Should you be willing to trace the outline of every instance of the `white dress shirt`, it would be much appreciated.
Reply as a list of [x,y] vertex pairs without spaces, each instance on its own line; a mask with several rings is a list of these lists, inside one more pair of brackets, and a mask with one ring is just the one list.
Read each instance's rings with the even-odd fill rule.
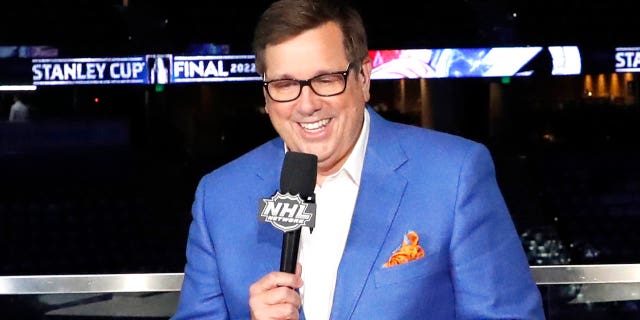
[[368,140],[370,121],[368,112],[365,108],[363,127],[355,146],[344,165],[339,171],[325,179],[321,187],[316,184],[315,191],[317,208],[315,228],[311,234],[309,228],[302,228],[298,260],[302,266],[302,277],[304,284],[300,291],[303,302],[303,307],[306,319],[311,320],[326,320],[330,318],[338,268],[345,246],[358,193],[366,148]]

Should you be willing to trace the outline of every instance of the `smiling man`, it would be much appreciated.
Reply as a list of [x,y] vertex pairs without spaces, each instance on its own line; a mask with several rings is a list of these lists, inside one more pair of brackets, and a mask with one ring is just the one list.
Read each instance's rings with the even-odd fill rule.
[[[421,128],[390,122],[377,115],[368,105],[371,67],[363,24],[358,12],[335,1],[307,0],[282,0],[275,2],[262,16],[255,31],[254,46],[257,70],[262,74],[266,110],[279,136],[204,177],[198,186],[187,248],[187,263],[179,307],[174,319],[538,319],[544,319],[539,292],[532,279],[523,250],[496,182],[493,164],[487,149],[480,144],[458,137]],[[309,153],[318,156],[318,171],[315,189],[317,212],[315,229],[302,228],[297,270],[295,275],[278,271],[283,233],[256,220],[259,200],[273,194],[278,187],[281,164],[287,151]]]
[[[264,74],[264,91],[267,111],[274,127],[290,150],[318,155],[318,184],[341,168],[355,145],[363,126],[365,104],[369,99],[369,75],[371,71],[371,62],[364,51],[365,56],[354,57],[352,62],[345,52],[343,35],[338,24],[334,22],[326,22],[293,38],[267,45],[262,54],[266,68],[260,66]],[[303,84],[298,79],[309,79]]]

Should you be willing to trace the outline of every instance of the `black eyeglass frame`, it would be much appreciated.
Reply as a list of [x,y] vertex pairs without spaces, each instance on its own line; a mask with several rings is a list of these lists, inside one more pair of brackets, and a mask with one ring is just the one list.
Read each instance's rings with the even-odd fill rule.
[[[304,86],[309,86],[313,93],[319,96],[324,97],[329,97],[339,95],[343,93],[346,89],[349,75],[352,65],[350,62],[345,71],[341,71],[321,74],[305,80],[291,79],[276,79],[267,81],[263,81],[263,86],[271,99],[277,102],[288,102],[293,101],[300,97],[302,90]],[[333,94],[323,95],[325,94],[320,94],[316,91],[311,83],[314,80],[329,75],[342,75],[344,79],[344,85],[341,91]],[[269,84],[278,81],[294,81],[298,82],[299,86],[299,91],[297,95],[293,98],[285,100],[280,100],[274,99],[269,91]],[[264,74],[263,78],[267,76]]]

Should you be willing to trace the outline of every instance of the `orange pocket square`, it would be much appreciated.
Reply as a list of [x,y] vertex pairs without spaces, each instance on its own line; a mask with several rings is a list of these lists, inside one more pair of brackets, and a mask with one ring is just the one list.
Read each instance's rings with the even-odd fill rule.
[[409,231],[404,237],[401,247],[394,251],[390,258],[383,266],[385,267],[389,267],[409,262],[423,257],[425,253],[422,247],[418,243],[419,237],[415,231]]

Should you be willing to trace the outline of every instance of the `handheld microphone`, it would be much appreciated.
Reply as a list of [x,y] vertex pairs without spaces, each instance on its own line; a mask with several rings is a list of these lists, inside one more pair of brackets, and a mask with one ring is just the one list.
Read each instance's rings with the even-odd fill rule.
[[[307,213],[315,216],[315,206],[314,191],[316,183],[317,171],[317,155],[294,152],[289,151],[285,154],[280,181],[280,192],[284,194],[298,195],[305,203],[313,204],[312,211]],[[293,230],[284,232],[283,236],[280,269],[281,272],[295,273],[301,232],[301,226]],[[303,211],[297,211],[304,212],[307,207],[305,204]]]

